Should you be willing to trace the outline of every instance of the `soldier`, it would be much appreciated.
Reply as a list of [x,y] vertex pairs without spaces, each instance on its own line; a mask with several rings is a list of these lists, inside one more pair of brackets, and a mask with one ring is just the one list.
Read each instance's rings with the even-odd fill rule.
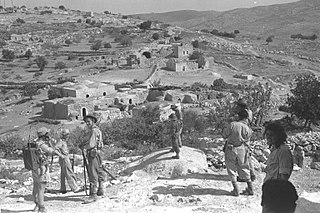
[[247,111],[243,110],[238,113],[239,121],[235,121],[231,123],[231,125],[224,129],[222,135],[226,139],[226,143],[224,148],[225,156],[225,161],[227,169],[228,174],[231,180],[232,184],[234,188],[231,193],[235,196],[239,196],[240,195],[238,186],[236,181],[237,173],[238,172],[239,177],[247,182],[247,188],[240,194],[247,195],[253,195],[253,190],[252,183],[250,178],[249,153],[248,143],[250,139],[252,132],[248,125],[248,115]]
[[68,129],[62,129],[61,132],[61,138],[56,145],[55,148],[60,151],[60,153],[65,157],[59,157],[59,162],[61,169],[61,179],[60,192],[64,194],[67,192],[66,189],[66,185],[65,180],[67,180],[68,184],[73,192],[77,193],[81,191],[81,189],[77,184],[75,175],[72,170],[72,168],[69,157],[69,152],[67,142],[69,138],[70,133]]
[[49,135],[50,130],[44,127],[42,127],[38,129],[37,133],[38,137],[35,141],[36,147],[38,148],[40,161],[39,168],[35,168],[32,170],[33,186],[33,195],[34,201],[36,205],[34,211],[42,212],[46,212],[46,210],[44,206],[44,196],[45,188],[50,179],[49,174],[49,155],[56,154],[60,157],[64,159],[64,155],[63,155],[57,150],[56,150],[52,147]]
[[171,157],[174,159],[178,159],[180,158],[179,139],[179,132],[180,128],[179,126],[179,122],[177,118],[175,113],[173,113],[169,116],[170,120],[170,134],[172,146],[172,150],[171,148],[170,152],[176,152],[176,156]]
[[103,188],[104,174],[102,166],[102,161],[101,152],[103,145],[102,134],[100,130],[96,125],[97,119],[94,115],[89,114],[84,117],[84,120],[89,130],[90,137],[88,141],[84,144],[80,145],[81,149],[86,151],[88,162],[88,174],[90,185],[90,194],[89,199],[84,202],[84,204],[91,203],[97,201],[97,196],[103,196],[104,193]]
[[183,116],[181,108],[181,104],[180,103],[177,105],[171,105],[171,109],[175,112],[176,117],[179,123],[179,128],[178,141],[178,145],[181,149],[182,145],[182,142],[181,137],[183,126]]

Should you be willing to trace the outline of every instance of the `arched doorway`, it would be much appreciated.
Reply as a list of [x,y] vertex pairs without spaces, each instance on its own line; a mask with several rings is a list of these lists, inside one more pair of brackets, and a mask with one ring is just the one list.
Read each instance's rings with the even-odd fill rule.
[[84,118],[87,114],[87,110],[84,106],[82,109],[82,115]]

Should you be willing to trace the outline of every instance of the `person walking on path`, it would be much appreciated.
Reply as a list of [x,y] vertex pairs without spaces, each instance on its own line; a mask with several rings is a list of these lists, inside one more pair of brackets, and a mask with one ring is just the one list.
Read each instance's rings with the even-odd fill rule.
[[44,194],[46,185],[48,184],[50,180],[49,171],[49,155],[57,154],[59,157],[64,158],[64,155],[63,155],[57,150],[52,147],[52,146],[49,135],[50,130],[44,127],[42,127],[37,130],[37,134],[38,138],[35,141],[36,146],[38,150],[39,156],[39,164],[38,168],[34,168],[32,171],[33,185],[33,190],[32,194],[36,205],[34,209],[34,211],[42,212],[46,212],[46,209],[44,205]]
[[69,153],[67,142],[69,138],[70,133],[68,129],[62,129],[60,135],[61,133],[61,138],[55,146],[56,149],[59,150],[63,157],[59,157],[59,163],[61,168],[61,172],[60,181],[61,179],[60,186],[60,192],[64,194],[67,193],[66,186],[66,181],[64,180],[67,180],[68,184],[73,192],[76,193],[82,191],[80,187],[77,184],[76,178],[74,172],[73,174],[72,166],[70,162]]
[[267,165],[265,169],[266,175],[264,179],[264,182],[271,179],[279,179],[288,180],[292,174],[293,168],[293,157],[290,148],[286,143],[287,135],[284,129],[279,123],[271,122],[265,126],[265,130],[264,135],[270,148],[271,152],[267,160]]
[[103,147],[102,133],[96,124],[97,119],[93,114],[89,114],[84,117],[84,120],[89,130],[89,134],[90,136],[88,141],[80,146],[81,150],[86,150],[86,154],[88,162],[88,174],[90,185],[90,190],[89,199],[84,202],[84,204],[91,203],[97,201],[97,196],[104,196],[103,183],[105,178],[102,166],[102,162],[101,151]]
[[172,150],[171,148],[170,152],[174,152],[177,154],[171,158],[175,159],[179,159],[180,157],[179,139],[179,134],[180,126],[179,128],[180,123],[177,118],[176,114],[174,113],[173,113],[168,117],[170,118],[169,133],[171,140]]
[[247,195],[253,195],[253,189],[252,182],[250,178],[249,153],[248,143],[252,134],[252,130],[248,127],[248,115],[247,111],[243,110],[238,113],[239,121],[234,121],[227,127],[223,131],[222,135],[226,140],[224,148],[225,156],[225,160],[227,171],[233,186],[232,195],[236,196],[240,196],[239,189],[237,182],[237,172],[239,177],[247,182],[247,188],[240,194]]

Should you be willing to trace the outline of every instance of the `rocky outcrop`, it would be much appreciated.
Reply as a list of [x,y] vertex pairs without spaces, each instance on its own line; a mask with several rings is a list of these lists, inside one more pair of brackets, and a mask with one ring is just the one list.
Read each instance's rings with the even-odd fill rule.
[[141,170],[153,175],[170,178],[171,177],[176,177],[183,176],[189,173],[194,173],[205,172],[208,166],[206,156],[204,152],[198,149],[193,148],[185,146],[181,148],[180,159],[171,159],[176,154],[168,151],[172,148],[170,147],[164,148],[156,151],[145,156],[129,164],[126,169],[121,174],[126,175],[133,173],[135,171]]

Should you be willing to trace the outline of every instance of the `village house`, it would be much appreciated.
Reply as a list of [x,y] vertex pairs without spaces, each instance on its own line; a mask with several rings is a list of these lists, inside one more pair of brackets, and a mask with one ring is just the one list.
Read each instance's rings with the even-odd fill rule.
[[209,68],[209,63],[207,59],[205,57],[201,56],[196,60],[179,59],[173,58],[169,59],[166,63],[166,67],[171,71],[179,72],[186,71],[190,71],[200,69],[205,69]]
[[185,58],[192,54],[193,50],[193,46],[189,44],[181,44],[179,45],[173,45],[173,56],[176,58]]
[[75,83],[67,82],[61,85],[55,86],[51,89],[58,95],[56,96],[67,97],[82,98],[99,97],[103,97],[116,92],[114,85],[101,83],[97,82],[87,81],[85,81],[81,83]]

